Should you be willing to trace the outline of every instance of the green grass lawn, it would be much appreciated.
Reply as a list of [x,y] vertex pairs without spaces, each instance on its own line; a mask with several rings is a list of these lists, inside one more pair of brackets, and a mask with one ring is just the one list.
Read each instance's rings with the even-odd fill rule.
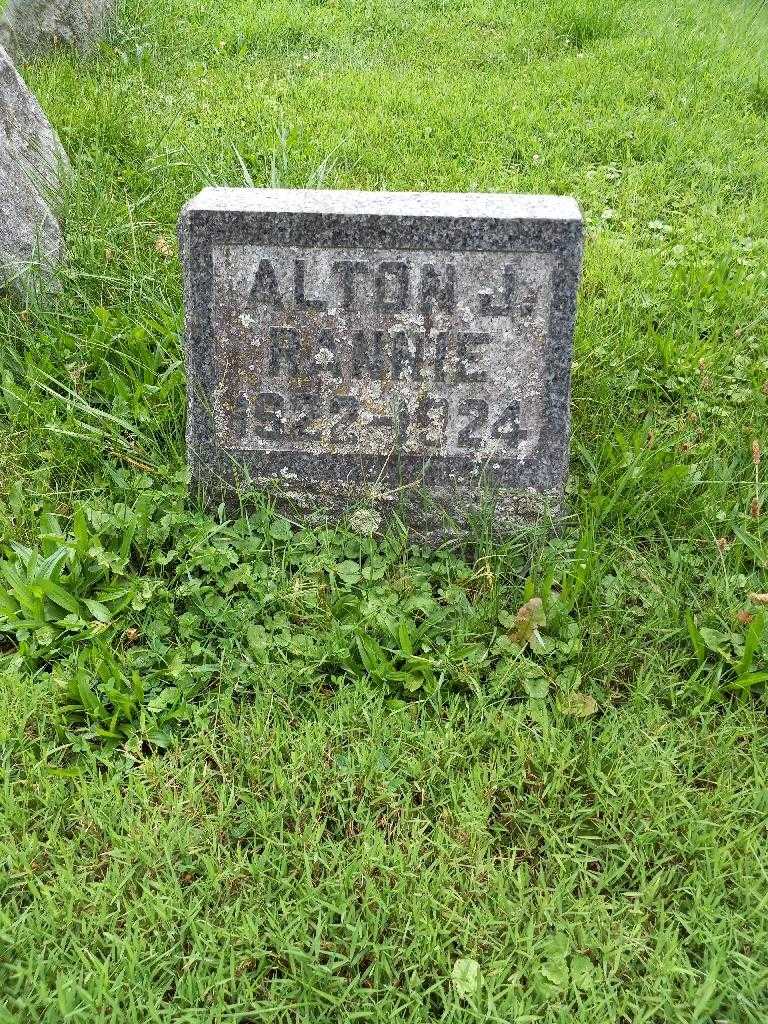
[[[768,590],[768,312],[768,12],[713,0],[481,2],[126,0],[118,27],[90,58],[58,53],[23,68],[77,168],[61,208],[69,245],[61,298],[0,304],[0,785],[0,1022],[570,1022],[763,1022],[768,1014],[768,755],[765,691],[768,639],[761,596]],[[427,551],[395,525],[383,537],[289,522],[258,499],[239,518],[200,509],[186,496],[182,311],[174,225],[181,205],[203,185],[263,185],[568,193],[579,198],[588,228],[577,329],[570,515],[561,534],[490,542],[480,524],[467,545]],[[517,611],[539,597],[546,622],[530,636]]]

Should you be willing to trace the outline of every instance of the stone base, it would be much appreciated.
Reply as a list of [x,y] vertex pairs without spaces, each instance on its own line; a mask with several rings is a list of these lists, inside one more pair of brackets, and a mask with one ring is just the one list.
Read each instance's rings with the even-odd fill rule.
[[192,487],[202,495],[206,503],[213,506],[223,503],[233,510],[259,493],[269,497],[287,518],[311,526],[344,525],[361,534],[378,534],[394,521],[399,521],[406,527],[413,542],[434,545],[450,540],[488,532],[497,538],[510,536],[539,524],[555,524],[563,516],[563,496],[560,491],[514,490],[485,485],[481,480],[471,492],[464,486],[431,486],[427,489],[420,481],[403,481],[401,486],[334,482],[306,482],[301,484],[276,478],[255,478],[234,461],[229,469],[219,474],[212,473],[211,466],[193,462]]

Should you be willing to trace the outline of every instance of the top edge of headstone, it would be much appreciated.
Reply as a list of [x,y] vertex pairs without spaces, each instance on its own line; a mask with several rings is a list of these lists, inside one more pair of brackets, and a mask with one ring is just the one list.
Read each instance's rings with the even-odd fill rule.
[[505,220],[529,220],[582,222],[581,211],[575,199],[567,196],[502,193],[386,192],[346,190],[233,188],[229,187],[206,187],[185,206],[182,217],[197,211],[229,213],[237,212],[244,213],[325,214],[337,216],[381,216],[430,217]]

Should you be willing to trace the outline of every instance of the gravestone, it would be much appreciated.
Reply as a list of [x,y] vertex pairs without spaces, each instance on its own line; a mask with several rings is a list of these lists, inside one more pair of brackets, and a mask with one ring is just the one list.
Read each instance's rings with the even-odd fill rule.
[[63,243],[61,229],[47,201],[59,188],[60,174],[69,164],[58,137],[36,100],[24,83],[4,49],[0,45],[0,286],[10,285],[23,293],[57,288],[54,271],[60,259]]
[[398,508],[417,529],[441,533],[447,515],[460,529],[469,514],[488,500],[500,529],[560,508],[568,461],[570,367],[576,292],[580,269],[583,222],[576,202],[570,198],[495,194],[386,193],[208,188],[185,206],[180,222],[187,324],[188,449],[193,479],[213,496],[249,484],[273,490],[303,511],[323,510],[335,518],[360,503],[383,512]]
[[84,50],[99,37],[114,7],[114,0],[8,0],[0,20],[0,43],[14,55],[33,54],[49,47],[65,44]]

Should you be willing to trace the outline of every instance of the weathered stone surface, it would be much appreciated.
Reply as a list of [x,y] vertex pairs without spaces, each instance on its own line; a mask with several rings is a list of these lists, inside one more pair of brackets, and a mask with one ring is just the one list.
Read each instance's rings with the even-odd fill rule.
[[205,189],[182,212],[180,231],[185,277],[189,405],[188,448],[194,479],[216,494],[244,479],[276,490],[305,511],[322,508],[337,516],[360,502],[383,511],[400,508],[412,523],[434,534],[447,514],[459,525],[490,496],[500,528],[533,517],[545,507],[558,508],[567,471],[571,346],[583,223],[575,201],[557,197],[239,189]]
[[58,262],[62,246],[61,230],[47,200],[58,186],[60,173],[68,161],[59,140],[39,105],[22,80],[4,49],[0,47],[0,206],[0,284],[12,283],[23,290],[37,284],[48,288],[53,284],[52,271]]
[[104,25],[114,6],[114,0],[9,0],[0,22],[0,42],[11,54],[32,53],[51,46],[64,44],[83,49],[92,44],[102,32]]

